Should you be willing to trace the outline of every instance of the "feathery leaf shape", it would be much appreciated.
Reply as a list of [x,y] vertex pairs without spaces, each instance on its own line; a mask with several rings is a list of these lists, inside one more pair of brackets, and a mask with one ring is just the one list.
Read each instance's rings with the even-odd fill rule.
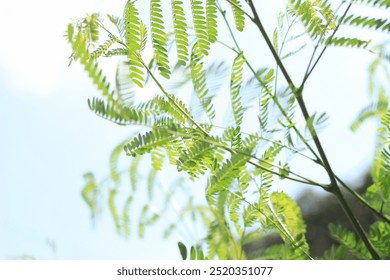
[[390,22],[386,19],[378,18],[374,18],[366,16],[367,17],[351,15],[344,19],[343,24],[346,24],[356,26],[365,27],[371,29],[380,30],[389,32],[390,30]]
[[92,219],[96,217],[100,210],[99,207],[98,203],[99,191],[99,186],[96,181],[94,175],[91,173],[88,173],[84,174],[85,185],[83,189],[82,190],[82,197],[89,207],[91,212]]
[[207,32],[207,27],[204,9],[202,5],[204,3],[200,0],[191,0],[191,7],[192,13],[195,32],[195,34],[197,38],[197,45],[199,49],[200,52],[204,55],[208,55],[208,53],[210,49],[210,43]]
[[192,178],[196,178],[199,176],[204,174],[206,170],[211,168],[214,162],[214,158],[215,147],[207,143],[201,141],[197,141],[199,142],[195,142],[193,146],[189,148],[181,154],[177,162],[177,167],[179,171],[186,170],[191,177]]
[[345,229],[341,226],[339,225],[337,226],[333,224],[330,224],[329,227],[330,232],[333,238],[336,240],[352,254],[358,259],[364,260],[366,259],[370,259],[370,255],[366,248],[364,246],[363,242],[357,239],[354,233]]
[[83,20],[79,26],[85,36],[88,45],[96,43],[99,39],[99,14],[95,13],[91,15],[87,15]]
[[250,158],[251,150],[247,149],[242,153],[236,153],[231,156],[231,159],[226,161],[217,172],[210,180],[210,183],[207,192],[208,196],[212,196],[214,194],[228,189],[235,179],[239,177],[239,175],[246,164]]
[[330,30],[333,30],[337,27],[334,21],[335,17],[331,8],[327,1],[319,0],[290,0],[291,6],[290,13],[292,13],[299,17],[299,18],[312,38],[315,38],[323,36]]
[[390,8],[390,0],[355,0],[352,2],[359,2],[365,4],[371,5],[375,7],[379,7]]
[[135,157],[136,155],[140,155],[151,152],[154,149],[170,144],[170,141],[174,140],[176,137],[173,136],[165,131],[161,130],[154,130],[142,135],[140,134],[131,141],[131,142],[124,146],[124,149],[127,155]]
[[97,59],[101,56],[105,54],[108,50],[116,41],[117,40],[113,37],[109,38],[104,44],[98,46],[98,48],[91,53],[91,57]]
[[120,156],[123,152],[123,146],[128,142],[126,141],[125,141],[116,146],[110,156],[110,177],[113,182],[117,185],[119,185],[121,181],[121,177],[120,173],[118,169],[118,164]]
[[183,7],[182,8],[183,2],[180,0],[171,0],[172,8],[175,38],[176,47],[177,51],[178,63],[184,66],[188,60],[188,52],[189,54],[188,48],[189,44],[188,39],[187,26],[185,13]]
[[118,191],[115,189],[110,189],[108,195],[109,193],[108,199],[108,203],[110,212],[115,224],[117,232],[120,234],[121,232],[121,218],[117,210],[115,199],[118,194]]
[[240,52],[234,60],[232,70],[230,85],[230,89],[232,106],[235,122],[237,126],[241,125],[243,118],[243,114],[245,109],[242,105],[241,97],[240,93],[242,82],[243,70],[243,66],[245,62],[245,58],[244,57],[243,52]]
[[68,25],[68,37],[71,42],[73,51],[73,59],[78,60],[84,67],[84,69],[88,74],[92,81],[97,87],[101,92],[103,96],[107,98],[108,101],[112,101],[114,93],[110,88],[110,83],[106,81],[106,77],[103,75],[102,70],[100,70],[97,62],[95,58],[91,57],[88,51],[86,43],[85,36],[81,31],[76,34],[75,38],[71,38],[71,33],[72,35],[74,29],[73,25]]
[[167,35],[165,31],[163,18],[160,0],[151,0],[150,5],[151,32],[152,40],[152,44],[154,52],[154,56],[156,60],[158,69],[161,75],[166,78],[169,79],[171,73],[169,65],[168,53],[167,48]]
[[328,45],[343,47],[348,47],[365,48],[369,45],[370,41],[362,40],[357,38],[339,37],[334,37],[332,38],[330,37],[325,40],[325,44]]
[[245,16],[242,10],[242,6],[240,2],[240,0],[229,0],[233,3],[230,3],[234,17],[235,21],[236,29],[241,32],[244,30],[245,24]]
[[[193,51],[191,57],[191,61],[190,65],[191,75],[193,85],[195,92],[197,95],[200,103],[204,111],[209,119],[212,120],[215,116],[215,111],[212,104],[212,96],[209,92],[206,82],[206,72],[203,66],[203,63],[198,56],[196,51]],[[194,45],[194,49],[195,49],[198,44]]]
[[[305,239],[306,227],[305,223],[302,216],[300,209],[296,202],[291,199],[288,195],[282,192],[276,192],[271,194],[270,199],[275,209],[276,214],[279,216],[278,223],[280,223],[286,231],[281,237],[288,243],[294,242],[292,246],[301,250],[308,251],[308,246]],[[286,238],[288,236],[291,238]]]
[[122,41],[124,39],[125,35],[125,28],[122,19],[118,17],[113,15],[107,14],[107,16],[110,22],[117,28],[119,35]]
[[92,101],[88,99],[88,106],[96,115],[120,125],[131,125],[135,124],[140,125],[152,125],[154,122],[154,116],[151,111],[140,109],[136,109],[129,107],[120,107],[107,104],[102,100],[97,98],[93,98]]
[[124,19],[124,23],[126,35],[126,43],[128,50],[128,60],[130,72],[130,76],[135,84],[142,88],[143,87],[144,77],[143,66],[139,59],[140,59],[140,55],[142,42],[141,25],[139,18],[139,13],[135,5],[135,0],[129,0],[125,6]]
[[206,0],[206,18],[207,30],[208,38],[211,43],[216,42],[218,34],[217,15],[217,9],[216,0]]

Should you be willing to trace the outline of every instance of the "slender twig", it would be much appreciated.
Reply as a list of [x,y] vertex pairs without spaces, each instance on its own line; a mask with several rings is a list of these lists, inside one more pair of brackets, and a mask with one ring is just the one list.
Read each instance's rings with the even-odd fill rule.
[[[273,99],[279,110],[291,126],[300,139],[316,158],[316,163],[320,164],[321,162],[320,158],[311,146],[306,139],[291,120],[290,118],[278,100],[276,95],[272,95],[275,97]],[[230,26],[230,24],[226,17],[226,15],[222,9],[222,8],[218,6],[218,8],[223,17],[233,41],[237,49],[237,50],[229,46],[222,42],[218,42],[228,48],[237,53],[237,54],[241,52],[241,49]],[[255,70],[246,58],[245,62],[253,74],[255,78],[256,78],[263,88],[267,88],[265,84],[260,78],[257,74]],[[245,59],[245,55],[244,53],[244,57]]]
[[[344,13],[329,39],[329,43],[325,45],[321,52],[314,63],[310,70],[307,70],[301,85],[302,88],[303,86],[312,73],[313,71],[316,67],[318,63],[321,59],[327,48],[330,44],[330,43],[337,32],[343,20],[346,16],[348,12],[352,5],[352,3],[350,3],[347,7]],[[313,52],[313,56],[314,58],[314,54]],[[311,65],[311,60],[310,63]]]
[[248,17],[251,18],[252,18],[250,14],[248,13],[235,3],[230,0],[224,0],[226,1],[237,9],[239,10]]
[[337,181],[352,195],[357,199],[364,205],[368,208],[379,218],[387,222],[388,223],[390,223],[390,219],[374,208],[358,193],[352,189],[344,182],[337,176],[336,177]]
[[[309,61],[307,68],[305,72],[304,79],[301,85],[302,86],[304,85],[308,77],[307,76],[311,68],[313,60],[314,60],[315,56],[320,45],[325,34],[326,33],[323,33],[318,40],[316,45],[315,46]],[[345,2],[346,1],[342,1],[338,7],[335,10],[334,14],[337,14],[339,10]],[[327,22],[327,24],[326,29],[330,24],[330,22]],[[334,31],[333,35],[335,34],[337,27]],[[340,21],[339,25],[341,23]]]
[[[266,165],[269,165],[273,167],[277,168],[281,170],[285,170],[285,167],[279,165],[267,160],[259,158],[254,155],[246,153],[245,152],[228,147],[207,137],[199,137],[195,135],[190,135],[192,139],[213,145],[213,146],[221,148],[233,154],[240,154],[246,156]],[[310,179],[296,173],[288,169],[288,173],[293,175],[298,178],[291,177],[287,175],[283,177],[286,179],[304,184],[318,186],[325,189],[327,188],[327,185],[316,182]],[[281,177],[281,174],[258,163],[248,159],[248,163],[260,169]],[[165,128],[161,128],[165,131],[171,134],[176,135],[182,137],[189,137],[189,133],[182,133],[176,130],[170,130]]]
[[361,238],[372,257],[377,260],[381,259],[379,255],[376,251],[373,245],[367,236],[362,226],[355,216],[344,197],[340,189],[336,188],[334,193],[341,205],[344,211],[360,237]]
[[[380,258],[366,234],[364,230],[354,215],[350,207],[339,188],[333,171],[314,127],[312,125],[309,129],[322,161],[322,165],[328,174],[330,181],[330,185],[326,190],[334,194],[337,198],[342,207],[367,248],[374,259],[378,259]],[[279,66],[289,86],[296,97],[306,123],[308,123],[310,116],[309,114],[302,96],[303,87],[296,88],[284,65],[277,54],[261,22],[256,9],[253,3],[253,0],[247,0],[253,14],[253,21],[258,28],[269,48],[275,60]],[[317,60],[313,67],[315,67],[326,49],[324,49]],[[346,15],[351,5],[351,3],[344,14],[344,16]],[[310,70],[308,74],[312,73]]]

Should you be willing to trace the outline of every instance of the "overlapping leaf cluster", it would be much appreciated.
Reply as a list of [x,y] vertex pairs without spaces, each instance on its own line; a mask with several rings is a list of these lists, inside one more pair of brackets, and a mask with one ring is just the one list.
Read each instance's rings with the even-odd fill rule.
[[[120,125],[141,127],[131,138],[124,141],[113,151],[110,162],[110,175],[108,180],[98,183],[92,174],[87,174],[83,196],[95,217],[102,206],[101,200],[105,195],[118,232],[124,235],[130,234],[134,210],[138,208],[138,234],[143,237],[146,228],[162,219],[169,220],[164,235],[168,235],[184,221],[200,219],[207,230],[203,239],[195,239],[199,243],[191,249],[191,259],[204,259],[204,249],[208,258],[243,259],[250,257],[244,249],[257,237],[275,233],[281,237],[281,243],[264,250],[256,250],[255,258],[311,259],[305,236],[306,228],[299,207],[285,192],[273,192],[273,187],[284,179],[317,186],[326,190],[327,186],[293,172],[286,159],[296,154],[316,164],[324,165],[310,144],[312,138],[305,136],[305,128],[314,137],[318,128],[326,118],[325,114],[311,114],[300,127],[294,119],[298,96],[295,88],[290,81],[287,88],[280,80],[280,62],[276,68],[255,66],[247,59],[245,49],[235,40],[234,31],[244,32],[250,18],[248,10],[254,7],[252,1],[228,0],[224,1],[212,0],[170,1],[171,7],[160,0],[149,0],[149,20],[141,20],[139,9],[141,1],[130,0],[125,4],[123,17],[107,16],[111,25],[106,25],[98,14],[94,14],[68,26],[67,38],[72,47],[72,59],[81,63],[102,96],[88,101],[90,109],[99,116]],[[301,38],[302,34],[291,34],[295,25],[301,23],[315,46],[302,86],[316,65],[314,55],[321,46],[325,49],[329,45],[360,47],[369,45],[356,38],[335,37],[336,30],[345,25],[388,31],[387,20],[337,13],[327,1],[289,1],[287,13],[281,15],[278,27],[274,33],[274,47],[281,60],[297,54],[302,47],[283,55],[285,45]],[[181,182],[161,179],[169,163],[183,174],[183,179],[206,181],[205,201],[195,203]],[[222,64],[210,63],[210,54],[218,48],[221,35],[220,19],[225,19],[235,47],[229,47],[229,43],[221,42],[231,53]],[[387,184],[390,153],[387,146],[380,152],[379,175],[367,198],[374,205],[378,199],[372,196],[373,190]],[[99,67],[98,60],[119,58],[113,87]],[[386,230],[386,224],[373,227],[373,240]],[[144,51],[149,44],[154,53],[150,58]],[[183,258],[187,258],[186,247],[181,243],[180,248]],[[131,187],[123,190],[125,174]],[[122,171],[119,167],[123,160],[130,162]],[[387,9],[387,1],[374,4]],[[168,84],[174,79],[178,85],[172,89]],[[147,191],[142,194],[139,185],[147,185]],[[140,204],[136,196],[143,196],[144,202]],[[369,5],[371,1],[353,1]],[[385,128],[390,121],[385,118]],[[228,73],[221,76],[221,69]],[[348,235],[342,232],[340,239]],[[184,192],[184,198],[177,193]]]

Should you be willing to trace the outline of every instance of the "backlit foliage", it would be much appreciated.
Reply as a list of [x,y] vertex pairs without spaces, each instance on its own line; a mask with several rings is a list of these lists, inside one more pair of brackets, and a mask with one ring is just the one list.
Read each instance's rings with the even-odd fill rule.
[[[132,127],[133,134],[115,148],[111,156],[109,178],[99,183],[91,172],[85,175],[86,184],[82,194],[94,217],[100,213],[105,198],[119,234],[126,236],[133,232],[134,221],[138,222],[136,231],[142,238],[149,226],[161,221],[165,221],[166,229],[163,235],[168,236],[175,230],[190,235],[193,231],[187,226],[202,224],[205,230],[200,236],[193,236],[188,240],[197,243],[188,250],[182,242],[178,245],[183,259],[245,259],[249,257],[243,247],[272,233],[281,237],[281,243],[255,251],[254,258],[287,259],[311,259],[310,249],[305,237],[306,226],[298,205],[284,192],[276,190],[284,180],[313,186],[334,194],[344,208],[350,209],[341,189],[350,192],[380,219],[366,233],[360,226],[353,213],[349,215],[357,235],[337,226],[330,226],[331,233],[341,246],[326,254],[330,258],[386,258],[390,256],[388,242],[384,245],[381,240],[389,237],[390,199],[390,117],[387,92],[388,80],[378,81],[375,76],[378,71],[388,72],[389,53],[386,49],[387,41],[373,48],[371,38],[360,38],[361,30],[388,35],[389,23],[387,18],[372,17],[371,9],[381,9],[388,15],[389,1],[340,1],[290,0],[279,14],[278,23],[271,40],[262,23],[261,5],[251,0],[213,0],[169,1],[154,0],[146,1],[128,0],[121,18],[109,14],[106,18],[95,13],[68,25],[66,37],[72,48],[71,60],[81,64],[101,95],[88,101],[89,108],[97,115],[119,125]],[[376,55],[370,70],[370,88],[373,104],[364,109],[352,128],[357,129],[368,117],[379,116],[382,122],[372,174],[374,183],[364,196],[360,196],[339,179],[330,166],[319,139],[319,129],[323,127],[328,117],[326,113],[308,113],[304,98],[304,87],[327,48],[332,46],[352,47],[368,49]],[[331,181],[323,183],[296,172],[289,162],[294,155],[324,169]],[[298,56],[308,64],[301,83],[292,79],[284,63],[288,58]],[[99,66],[99,61],[117,59],[118,65],[114,81],[109,81]],[[270,52],[261,52],[254,58],[246,52],[246,44],[257,44],[264,40]],[[195,180],[205,199],[199,199],[199,191],[191,191],[188,183]],[[252,42],[244,42],[237,39],[237,35],[248,31]],[[276,65],[263,65],[261,57],[271,55]],[[367,14],[353,14],[351,7],[364,7]],[[180,176],[167,179],[166,175],[174,169],[180,172]],[[149,18],[141,18],[141,9],[146,9]],[[224,60],[220,62],[213,57],[222,52]],[[311,56],[300,51],[310,47]],[[354,28],[354,32],[343,33],[345,28]],[[304,121],[295,118],[301,111]],[[152,55],[145,51],[150,45]]]

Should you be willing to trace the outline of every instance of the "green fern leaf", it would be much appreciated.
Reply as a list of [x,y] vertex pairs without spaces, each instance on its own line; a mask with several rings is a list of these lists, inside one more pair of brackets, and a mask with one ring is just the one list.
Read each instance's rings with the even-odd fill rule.
[[242,9],[242,4],[241,6],[240,0],[231,0],[232,3],[230,3],[233,13],[235,21],[236,29],[241,32],[244,30],[245,24],[245,15],[241,9]]
[[364,245],[361,241],[357,239],[354,233],[344,229],[340,225],[336,226],[333,224],[329,224],[329,229],[332,236],[335,240],[336,240],[352,254],[357,258],[363,260],[365,260],[370,259],[370,255],[368,251]]
[[106,54],[109,48],[117,41],[116,38],[112,37],[110,39],[105,42],[105,43],[101,45],[94,51],[90,54],[91,57],[95,59],[97,59],[101,56]]
[[197,45],[199,49],[200,52],[204,55],[208,55],[208,53],[210,49],[210,43],[207,32],[207,27],[204,8],[203,8],[202,4],[203,4],[201,0],[191,0],[191,7],[195,32],[195,33],[197,40]]
[[186,18],[183,7],[182,8],[183,2],[180,0],[171,0],[172,8],[174,28],[176,48],[177,50],[178,64],[185,65],[188,60],[188,44],[189,46],[188,38]]
[[103,118],[111,121],[117,124],[122,125],[130,125],[134,124],[143,125],[150,125],[154,122],[154,117],[150,111],[134,109],[129,107],[120,107],[107,104],[106,105],[104,101],[97,98],[93,98],[92,101],[88,99],[88,106],[94,113]]
[[352,2],[359,2],[364,4],[373,5],[371,6],[377,7],[390,8],[390,1],[388,0],[355,0]]
[[210,180],[207,192],[208,196],[212,196],[212,195],[221,191],[227,190],[233,182],[239,175],[246,164],[250,158],[250,150],[244,152],[244,154],[240,153],[232,154],[231,159],[226,161],[217,172]]
[[189,148],[181,154],[177,161],[177,167],[180,172],[184,170],[188,172],[192,179],[204,174],[207,169],[211,168],[214,161],[214,154],[215,148],[211,145],[204,142],[199,141],[195,142],[193,146]]
[[164,131],[160,130],[154,130],[147,133],[143,135],[140,134],[131,141],[131,142],[124,146],[124,149],[127,155],[132,156],[140,155],[151,152],[151,150],[169,144],[175,137],[168,133]]
[[98,198],[99,196],[99,186],[96,181],[94,175],[91,173],[87,173],[85,174],[84,175],[85,185],[83,189],[82,190],[82,197],[89,207],[91,214],[92,220],[96,217],[100,210]]
[[93,44],[98,42],[99,38],[99,26],[100,28],[99,19],[99,14],[95,13],[91,15],[87,15],[82,21],[80,25],[81,31],[85,36],[85,38],[88,44]]
[[121,181],[121,177],[120,173],[118,169],[118,163],[120,156],[123,152],[123,146],[128,142],[126,141],[125,141],[116,146],[114,150],[112,152],[110,156],[110,177],[113,182],[117,185],[119,185]]
[[[106,81],[106,77],[103,74],[101,69],[100,71],[97,61],[92,57],[91,57],[87,49],[86,41],[85,36],[82,32],[78,32],[75,38],[71,38],[72,34],[67,34],[71,41],[73,52],[73,58],[79,61],[84,67],[84,69],[88,74],[92,81],[97,87],[101,92],[103,96],[107,98],[108,102],[113,100],[114,92],[110,88],[110,83]],[[68,32],[72,32],[69,29]]]
[[363,40],[356,38],[336,37],[332,37],[334,38],[329,37],[324,41],[326,46],[327,45],[338,46],[344,47],[348,47],[365,48],[370,44],[370,41]]
[[293,250],[296,257],[300,256],[303,258],[310,257],[308,254],[308,245],[305,238],[306,226],[304,221],[299,207],[296,202],[291,199],[288,195],[283,192],[276,192],[271,194],[270,199],[272,205],[271,214],[267,217],[273,217],[270,219],[274,219],[274,223],[277,227],[281,233],[283,239]]
[[119,213],[118,213],[115,201],[116,195],[117,197],[118,191],[115,189],[110,189],[108,195],[109,193],[108,199],[108,203],[110,212],[115,224],[118,234],[121,234],[121,221]]
[[117,29],[121,39],[122,41],[125,36],[125,28],[122,19],[118,17],[113,15],[107,14],[107,16],[110,22],[114,24],[114,25]]
[[140,60],[140,55],[142,42],[141,29],[141,23],[139,19],[139,13],[135,5],[135,0],[129,0],[125,6],[124,19],[125,32],[126,36],[126,43],[128,50],[128,59],[130,72],[130,76],[135,84],[142,88],[143,87],[144,77],[143,66]]
[[217,15],[217,11],[216,0],[206,0],[206,19],[207,29],[208,39],[211,43],[216,42],[218,34]]
[[230,89],[232,106],[235,122],[237,126],[241,125],[243,118],[243,114],[245,110],[245,109],[242,105],[242,103],[240,93],[242,82],[242,78],[243,66],[245,62],[244,54],[241,51],[236,58],[234,60],[232,70],[230,85]]
[[377,18],[373,18],[366,16],[367,17],[351,15],[344,19],[343,24],[345,24],[362,27],[366,27],[372,29],[380,30],[385,31],[390,31],[390,22],[386,19]]
[[334,30],[336,27],[335,20],[334,22],[335,17],[331,8],[327,1],[315,0],[290,0],[291,6],[290,13],[297,16],[305,27],[309,35],[313,38],[321,37],[325,35],[330,30]]
[[165,31],[163,18],[160,0],[151,0],[150,5],[151,32],[152,38],[152,44],[157,65],[159,71],[162,77],[169,79],[171,73],[169,65],[168,53],[167,48],[167,35]]
[[133,201],[133,196],[130,195],[126,200],[125,204],[123,208],[122,215],[122,231],[123,235],[128,236],[131,234],[131,227],[129,211],[130,213],[130,207]]
[[[194,89],[196,94],[203,109],[207,116],[210,120],[214,119],[215,115],[215,111],[213,107],[212,100],[213,96],[209,92],[206,82],[206,72],[201,61],[194,50],[191,57],[190,69],[191,67],[191,76]],[[198,44],[194,45],[194,49],[195,49]]]

